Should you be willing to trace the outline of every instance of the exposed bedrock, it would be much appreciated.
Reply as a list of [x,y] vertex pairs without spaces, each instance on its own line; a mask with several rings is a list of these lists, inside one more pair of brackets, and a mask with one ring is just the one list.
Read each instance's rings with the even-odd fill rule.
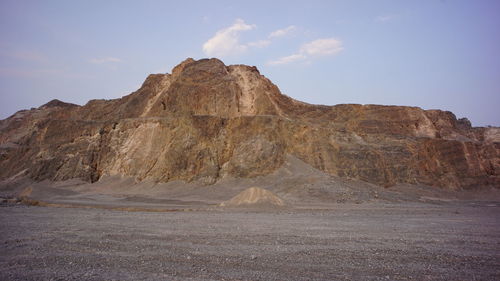
[[156,74],[148,76],[142,87],[132,94],[113,100],[92,100],[82,107],[55,100],[35,109],[21,111],[0,122],[0,177],[4,179],[25,174],[36,180],[61,180],[79,178],[92,182],[108,175],[134,176],[138,181],[146,180],[165,182],[173,180],[196,181],[210,185],[223,177],[254,177],[272,173],[284,163],[287,155],[292,155],[318,169],[333,175],[361,180],[386,186],[402,183],[421,184],[453,188],[500,187],[500,127],[473,128],[466,118],[457,120],[453,113],[437,110],[425,110],[415,107],[345,104],[332,106],[312,105],[297,101],[280,93],[279,89],[253,67],[242,65],[227,66],[217,59],[192,60],[188,59],[173,69],[172,74]]

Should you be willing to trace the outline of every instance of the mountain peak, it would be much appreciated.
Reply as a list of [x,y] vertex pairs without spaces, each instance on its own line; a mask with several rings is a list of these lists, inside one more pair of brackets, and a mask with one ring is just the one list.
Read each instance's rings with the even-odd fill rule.
[[70,103],[68,103],[61,101],[57,99],[54,99],[41,106],[38,108],[42,108],[59,107],[77,107],[78,105]]
[[188,58],[186,59],[172,69],[172,75],[176,76],[177,75],[183,71],[186,66],[195,62],[197,62],[192,58]]
[[282,95],[277,87],[259,73],[256,67],[238,65],[226,66],[221,60],[214,58],[196,60],[189,58],[173,68],[169,84],[153,98],[154,102],[148,111],[147,116],[162,116],[174,114],[203,115],[211,115],[225,117],[264,115],[279,115],[280,111],[277,100],[287,98]]

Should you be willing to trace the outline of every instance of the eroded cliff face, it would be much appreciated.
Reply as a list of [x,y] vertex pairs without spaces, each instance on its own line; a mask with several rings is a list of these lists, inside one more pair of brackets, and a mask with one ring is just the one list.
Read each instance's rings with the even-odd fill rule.
[[287,154],[295,156],[318,169],[337,176],[363,180],[385,186],[401,183],[422,184],[454,188],[500,187],[500,128],[473,128],[466,119],[459,120],[450,112],[412,107],[346,104],[333,106],[311,105],[294,100],[280,93],[279,89],[253,67],[238,65],[225,66],[219,59],[199,60],[188,59],[173,69],[172,74],[150,74],[139,90],[123,98],[112,100],[93,100],[82,106],[53,101],[36,109],[21,111],[0,122],[0,175],[2,179],[25,174],[36,180],[61,180],[80,178],[92,182],[109,175],[134,176],[138,181],[147,180],[162,182],[174,180],[195,181],[209,185],[225,177],[254,177],[271,173],[283,165]]

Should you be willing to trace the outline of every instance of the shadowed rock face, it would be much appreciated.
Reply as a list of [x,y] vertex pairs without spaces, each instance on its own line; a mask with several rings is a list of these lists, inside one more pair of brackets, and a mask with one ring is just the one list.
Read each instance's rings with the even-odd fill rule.
[[457,120],[453,113],[436,110],[424,110],[414,107],[345,104],[333,106],[311,105],[294,100],[280,93],[279,89],[253,67],[238,65],[225,66],[219,59],[188,59],[173,69],[172,74],[155,74],[149,76],[139,90],[127,96],[112,100],[93,100],[82,106],[53,101],[36,109],[20,111],[7,119],[0,121],[0,175],[2,179],[25,174],[36,180],[60,180],[79,178],[93,182],[104,176],[113,175],[133,176],[137,179],[164,182],[174,180],[195,181],[210,184],[224,177],[252,177],[269,174],[279,168],[284,162],[287,154],[293,155],[318,169],[337,176],[358,179],[386,186],[402,183],[422,184],[455,188],[464,188],[488,186],[500,187],[500,128],[472,128],[467,119]]

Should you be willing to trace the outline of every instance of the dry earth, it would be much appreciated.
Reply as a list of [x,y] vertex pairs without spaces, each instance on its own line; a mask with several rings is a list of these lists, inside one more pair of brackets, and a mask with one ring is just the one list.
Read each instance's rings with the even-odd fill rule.
[[335,204],[325,210],[277,210],[257,211],[227,210],[160,212],[132,212],[98,209],[40,207],[2,203],[0,210],[0,280],[500,280],[500,223],[498,218],[500,207],[499,202],[477,201],[460,202]]
[[[228,178],[213,185],[175,182],[157,184],[152,182],[135,182],[132,178],[110,177],[91,184],[75,180],[60,182],[33,182],[25,178],[13,178],[0,183],[0,249],[0,280],[500,280],[500,189],[457,191],[422,186],[402,185],[388,188],[327,175],[294,158],[289,158],[284,166],[271,175],[246,179]],[[271,198],[275,195],[284,201],[285,207],[260,206],[243,209],[223,208],[218,204],[248,193],[253,198],[257,193]],[[271,192],[249,192],[251,187],[259,187]]]
[[243,191],[234,197],[229,200],[223,202],[218,205],[221,207],[249,207],[247,206],[256,207],[284,207],[285,205],[284,201],[273,193],[265,189],[257,187],[252,187]]

